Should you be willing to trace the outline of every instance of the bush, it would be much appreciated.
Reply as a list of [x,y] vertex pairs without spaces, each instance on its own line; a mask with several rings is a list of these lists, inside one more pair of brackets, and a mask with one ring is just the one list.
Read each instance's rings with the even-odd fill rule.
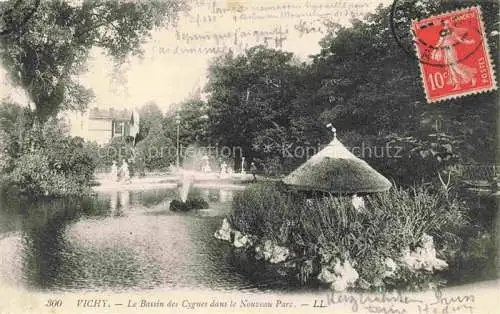
[[36,124],[27,131],[23,139],[23,151],[13,159],[12,164],[4,179],[4,184],[16,186],[22,193],[35,198],[39,196],[51,196],[55,197],[72,196],[87,194],[90,190],[89,188],[97,162],[97,156],[94,150],[85,143],[82,138],[66,136],[61,126],[57,120],[50,119],[42,125]]
[[[300,194],[286,191],[285,187],[278,184],[257,184],[251,186],[241,194],[234,198],[234,212],[230,218],[230,224],[236,229],[244,233],[254,235],[261,239],[268,240],[289,248],[298,255],[309,271],[305,275],[302,267],[300,271],[303,282],[317,274],[323,266],[336,259],[352,262],[362,280],[371,286],[402,287],[409,287],[410,282],[420,282],[420,286],[433,280],[433,272],[417,271],[402,267],[397,276],[383,279],[387,270],[386,260],[401,261],[408,250],[412,251],[418,246],[422,246],[424,237],[429,235],[434,239],[437,249],[455,248],[461,243],[457,235],[461,227],[466,224],[464,203],[451,199],[443,194],[432,194],[422,188],[410,190],[394,189],[388,192],[365,197],[365,208],[360,211],[353,208],[350,197],[326,197],[307,200]],[[311,260],[315,266],[310,267]]]
[[12,185],[16,185],[19,189],[21,193],[32,197],[45,196],[52,196],[56,197],[81,195],[89,193],[88,185],[84,180],[85,174],[72,175],[71,173],[66,173],[60,169],[54,169],[51,165],[47,155],[38,152],[25,154],[16,160],[13,171],[7,177],[7,182]]
[[231,224],[239,230],[243,232],[261,236],[270,235],[274,235],[274,230],[277,224],[287,218],[291,218],[291,214],[294,212],[291,207],[295,206],[292,200],[288,198],[283,187],[276,183],[266,183],[264,184],[252,184],[241,193],[235,195],[233,203],[234,213],[230,218]]

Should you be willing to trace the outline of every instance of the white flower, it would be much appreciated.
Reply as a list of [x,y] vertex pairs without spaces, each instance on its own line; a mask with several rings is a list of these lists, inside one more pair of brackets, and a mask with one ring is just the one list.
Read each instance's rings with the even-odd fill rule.
[[265,260],[269,260],[270,259],[272,255],[272,251],[273,245],[271,241],[270,240],[266,240],[264,244],[263,251],[264,258]]
[[414,269],[417,262],[417,258],[416,258],[415,254],[412,253],[409,248],[405,248],[402,253],[401,261],[405,264],[411,269]]
[[215,232],[214,237],[221,240],[230,241],[231,239],[231,233],[232,229],[229,223],[226,218],[224,218],[222,224],[221,228]]
[[334,281],[335,281],[336,276],[329,271],[328,270],[326,267],[323,267],[320,273],[317,278],[322,282],[325,283],[331,283]]
[[433,237],[427,234],[423,234],[421,241],[422,245],[422,248],[428,251],[430,251],[434,250],[435,251],[434,247],[433,238]]
[[324,282],[329,283],[331,282],[330,288],[336,291],[344,291],[349,287],[353,286],[356,281],[359,277],[359,275],[352,265],[350,261],[346,260],[343,264],[338,258],[334,260],[333,269],[333,273],[328,270],[325,267],[317,278]]
[[284,261],[288,258],[289,254],[289,249],[285,247],[278,246],[276,245],[273,250],[272,256],[269,261],[269,262],[274,263],[279,263]]
[[397,264],[394,261],[394,260],[388,257],[387,257],[384,262],[385,267],[386,269],[383,275],[385,277],[393,277],[398,268]]
[[345,261],[343,265],[344,267],[342,276],[346,278],[347,279],[349,283],[353,283],[359,278],[359,274],[357,272],[352,266],[349,260]]
[[431,272],[434,270],[441,270],[449,266],[445,261],[440,259],[436,257],[436,249],[435,249],[432,236],[425,234],[421,238],[422,245],[421,247],[417,247],[414,252],[410,252],[409,248],[404,249],[402,253],[401,261],[407,265],[410,269],[415,270],[425,270]]
[[355,193],[352,197],[352,204],[355,209],[359,211],[360,211],[365,208],[365,205],[363,197],[357,196]]
[[438,270],[442,270],[447,268],[448,266],[447,262],[441,259],[436,258],[434,262],[434,269]]
[[374,279],[373,284],[374,287],[380,287],[384,285],[384,282],[381,280],[383,279],[381,279],[377,277],[377,278]]
[[270,240],[266,240],[263,246],[260,245],[255,248],[256,255],[256,259],[263,259],[272,263],[279,263],[284,261],[288,259],[291,254],[288,248],[280,246],[274,243]]
[[254,241],[254,237],[250,235],[246,235],[239,233],[239,235],[237,236],[235,231],[235,236],[233,244],[236,247],[250,247],[253,245]]
[[258,260],[260,260],[264,258],[263,250],[262,246],[259,245],[255,247],[255,258]]
[[234,238],[233,245],[237,248],[245,246],[245,241],[242,241],[244,237],[242,233],[238,231],[235,231],[234,234]]
[[331,284],[331,289],[333,289],[335,291],[345,291],[347,289],[348,285],[348,283],[344,280],[340,279],[335,281]]
[[385,266],[390,269],[392,270],[396,270],[397,269],[397,265],[394,261],[394,260],[388,257],[387,257],[384,262]]

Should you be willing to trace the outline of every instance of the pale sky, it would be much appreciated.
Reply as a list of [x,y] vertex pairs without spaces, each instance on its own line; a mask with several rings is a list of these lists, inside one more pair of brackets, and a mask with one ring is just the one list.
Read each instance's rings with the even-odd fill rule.
[[[90,107],[138,108],[148,101],[155,101],[165,112],[172,104],[180,102],[188,97],[192,91],[204,84],[210,60],[217,55],[204,52],[210,48],[241,50],[246,45],[264,44],[265,37],[270,37],[270,47],[274,48],[276,37],[287,37],[283,41],[282,50],[293,52],[304,60],[308,55],[318,53],[320,49],[318,42],[324,35],[324,31],[313,31],[303,36],[296,29],[296,25],[304,23],[310,27],[318,27],[322,18],[329,18],[341,24],[347,24],[352,15],[348,13],[358,10],[356,17],[361,18],[365,13],[373,11],[378,4],[387,0],[368,1],[356,0],[333,1],[323,0],[266,0],[193,0],[193,9],[189,12],[183,13],[176,28],[155,30],[151,39],[145,45],[144,59],[130,58],[129,63],[123,66],[123,80],[119,83],[111,79],[113,63],[97,50],[92,55],[88,62],[88,72],[81,75],[81,81],[93,90],[96,97],[94,103]],[[0,67],[0,98],[9,97],[23,104],[28,103],[23,91],[12,87],[5,76],[5,71]],[[244,4],[244,10],[240,11],[230,10],[234,3]],[[178,53],[180,50],[193,48],[201,51]],[[276,5],[294,5],[295,7],[276,9]]]

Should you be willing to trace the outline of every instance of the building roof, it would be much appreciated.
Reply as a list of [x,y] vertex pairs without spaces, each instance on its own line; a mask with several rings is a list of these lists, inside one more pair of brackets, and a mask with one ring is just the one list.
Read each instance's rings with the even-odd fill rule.
[[105,109],[100,109],[96,107],[89,109],[89,119],[96,119],[117,120],[128,121],[131,119],[132,115],[132,111],[125,109],[119,110],[113,109],[115,108]]
[[322,191],[339,194],[369,193],[387,191],[391,186],[390,181],[370,166],[364,161],[357,157],[347,150],[343,144],[335,138],[329,145],[313,156],[298,168],[282,180],[285,184],[294,186],[299,189]]

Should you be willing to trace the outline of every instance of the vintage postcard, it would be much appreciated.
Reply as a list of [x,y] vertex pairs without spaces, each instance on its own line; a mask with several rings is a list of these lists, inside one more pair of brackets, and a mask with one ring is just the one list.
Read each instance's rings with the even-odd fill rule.
[[379,313],[404,314],[497,313],[499,306],[499,222],[498,209],[500,176],[497,129],[499,108],[498,75],[500,29],[499,2],[495,0],[334,0],[0,0],[0,307],[0,314],[15,313],[278,313]]

